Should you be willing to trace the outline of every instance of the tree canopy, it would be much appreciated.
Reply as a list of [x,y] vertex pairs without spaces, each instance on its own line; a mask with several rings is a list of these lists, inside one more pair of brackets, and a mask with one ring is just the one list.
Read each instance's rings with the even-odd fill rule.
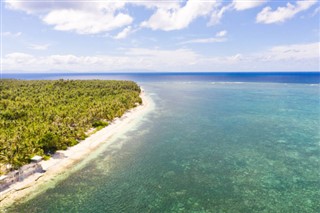
[[[69,146],[77,144],[79,140],[83,140],[86,136],[85,132],[92,128],[101,128],[105,126],[116,117],[120,117],[129,109],[135,107],[136,103],[141,103],[140,92],[140,88],[135,82],[129,81],[83,80],[24,80],[2,79],[0,86],[1,99],[0,100],[0,167],[4,168],[5,165],[10,165],[14,169],[19,167],[29,162],[31,157],[35,155],[40,155],[44,156],[54,153],[56,150],[65,149]],[[0,173],[6,172],[0,168]]]

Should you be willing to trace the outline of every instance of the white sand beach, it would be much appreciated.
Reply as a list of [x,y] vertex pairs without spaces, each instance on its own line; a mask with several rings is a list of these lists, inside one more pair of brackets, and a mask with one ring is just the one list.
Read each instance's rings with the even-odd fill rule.
[[59,151],[47,161],[41,161],[40,163],[42,167],[46,172],[42,173],[36,173],[19,182],[12,184],[9,188],[4,191],[0,192],[0,210],[5,208],[22,199],[30,196],[28,195],[36,191],[37,191],[54,178],[61,176],[66,173],[68,170],[87,157],[101,145],[108,146],[111,137],[117,133],[126,131],[130,129],[132,125],[130,125],[141,118],[152,109],[152,100],[147,96],[143,90],[140,95],[142,99],[142,104],[128,111],[120,118],[115,119],[111,124],[91,135],[83,141],[78,144],[63,151]]

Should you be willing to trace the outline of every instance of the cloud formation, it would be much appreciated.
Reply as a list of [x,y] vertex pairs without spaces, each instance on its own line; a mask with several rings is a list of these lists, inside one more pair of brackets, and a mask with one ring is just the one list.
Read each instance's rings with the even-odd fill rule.
[[207,24],[208,26],[212,26],[220,23],[220,21],[222,18],[225,12],[227,12],[227,11],[232,9],[232,4],[227,4],[229,5],[223,6],[220,8],[218,7],[214,8],[214,9],[211,13],[209,22]]
[[259,0],[261,1],[253,0],[233,0],[232,3],[228,3],[226,0],[227,4],[226,4],[223,5],[219,0],[219,2],[215,4],[215,6],[211,12],[210,19],[210,20],[207,25],[209,26],[213,26],[214,25],[219,24],[224,14],[229,11],[235,11],[233,10],[240,11],[245,10],[257,7],[262,5],[266,3],[269,0]]
[[180,44],[184,44],[197,43],[218,43],[227,41],[226,34],[227,36],[227,32],[226,30],[222,30],[224,31],[217,32],[215,36],[216,37],[205,38],[201,38],[189,40],[182,42],[178,43]]
[[29,45],[30,49],[37,50],[47,50],[51,44],[31,44]]
[[224,31],[221,31],[217,33],[216,32],[216,37],[223,37],[227,35],[227,31],[226,30],[222,30]]
[[94,34],[113,30],[130,24],[134,19],[128,15],[121,13],[116,14],[109,13],[105,13],[101,11],[94,13],[84,11],[68,10],[54,10],[44,17],[43,21],[47,24],[54,25],[54,29],[62,31],[74,31],[80,34]]
[[134,31],[131,26],[129,26],[125,28],[115,36],[114,35],[114,39],[123,39],[125,38]]
[[302,11],[309,9],[309,8],[317,3],[317,0],[305,0],[303,1],[297,1],[295,5],[290,3],[289,3],[284,7],[278,7],[275,11],[274,9],[273,11],[271,7],[266,7],[257,15],[256,20],[257,23],[262,23],[266,24],[279,23],[287,21],[287,20],[292,18],[297,14]]
[[22,32],[12,33],[14,32],[5,31],[7,32],[1,32],[1,34],[0,35],[4,37],[10,37],[14,38],[19,37],[22,35]]
[[[9,70],[37,72],[47,71],[80,72],[88,72],[125,70],[141,70],[170,71],[265,71],[281,70],[286,71],[296,71],[315,70],[319,67],[319,54],[318,54],[320,42],[313,43],[276,46],[261,52],[249,54],[237,54],[226,56],[205,56],[188,49],[183,48],[170,50],[160,49],[154,49],[136,48],[124,49],[122,56],[112,55],[79,56],[73,55],[60,55],[38,56],[22,53],[13,53],[5,55],[3,59],[3,70]],[[237,70],[233,70],[236,65]]]
[[238,11],[245,10],[257,7],[261,5],[266,3],[268,1],[266,0],[258,0],[260,1],[256,0],[233,0],[233,8]]
[[189,0],[183,7],[167,8],[162,7],[158,7],[155,13],[148,20],[141,23],[141,26],[144,27],[150,28],[153,30],[165,30],[163,31],[179,30],[188,27],[190,23],[199,17],[209,15],[212,10],[214,6],[218,4],[217,1],[203,2],[195,0]]
[[108,71],[125,69],[129,70],[134,69],[146,70],[144,69],[157,70],[160,68],[164,70],[171,70],[174,66],[177,71],[183,71],[191,64],[196,62],[197,54],[190,50],[186,49],[166,50],[135,48],[125,49],[123,56],[110,55],[78,56],[69,54],[67,55],[60,55],[38,56],[22,53],[13,53],[5,55],[3,59],[3,66],[4,70],[14,70],[36,72],[41,72],[53,70],[54,71],[60,70],[63,72],[72,71],[79,72],[102,71]]
[[91,4],[83,1],[72,1],[46,2],[5,0],[6,4],[6,8],[23,11],[29,14],[36,15],[45,23],[53,26],[55,30],[66,31],[72,31],[81,34],[94,34],[111,31],[116,29],[125,27],[131,24],[134,19],[127,11],[127,5],[143,7],[147,10],[153,11],[152,15],[138,24],[145,28],[149,28],[153,30],[161,30],[165,31],[178,30],[186,28],[195,20],[200,17],[210,16],[213,12],[222,18],[219,14],[221,2],[217,0],[207,1],[189,0],[184,3],[178,0],[173,0],[169,2],[153,1],[96,1]]
[[6,0],[6,7],[10,9],[25,11],[26,13],[36,15],[45,23],[53,26],[55,30],[64,31],[72,31],[81,34],[94,34],[111,31],[128,25],[132,23],[133,19],[130,15],[122,11],[125,7],[125,1],[111,2],[102,2],[102,1],[90,3],[80,1],[52,2],[22,1]]
[[[281,3],[277,3],[275,8],[263,7],[263,3],[273,5],[272,1],[239,0],[227,1],[216,0],[208,1],[196,0],[182,1],[178,0],[162,1],[95,1],[91,3],[84,1],[52,1],[48,2],[19,0],[5,0],[5,6],[11,10],[18,10],[39,18],[43,24],[50,25],[55,30],[73,32],[77,34],[99,35],[89,37],[72,35],[77,40],[69,46],[64,45],[68,37],[58,36],[64,33],[53,33],[46,28],[42,28],[39,36],[40,40],[27,40],[35,32],[39,32],[41,25],[27,27],[20,39],[21,31],[14,26],[1,33],[6,45],[2,66],[7,70],[48,71],[44,69],[85,72],[96,71],[129,70],[186,71],[234,71],[267,70],[288,70],[292,71],[319,70],[319,42],[298,44],[302,41],[318,41],[317,37],[304,38],[297,36],[293,39],[287,40],[297,44],[275,46],[260,52],[248,53],[241,52],[266,47],[257,43],[274,44],[287,39],[279,30],[270,39],[263,35],[260,39],[253,37],[262,25],[252,28],[246,39],[253,39],[252,44],[257,46],[244,47],[243,30],[257,24],[252,22],[256,16],[256,22],[267,24],[285,22],[300,13],[304,16],[304,21],[310,21],[314,24],[317,20],[315,16],[319,14],[319,8],[316,4],[317,0],[301,1],[301,0],[278,7]],[[35,50],[47,50],[50,44],[41,43],[45,41],[56,45],[48,52],[42,52],[41,56]],[[240,15],[239,23],[223,23],[223,19],[227,14],[226,21],[235,19]],[[293,32],[299,31],[288,24],[284,29],[288,29]],[[82,42],[90,41],[90,47],[82,47]],[[129,40],[124,40],[135,33],[140,33]],[[255,8],[247,14],[237,11],[243,11]],[[262,7],[260,13],[255,16],[258,7]],[[169,33],[152,31],[175,31]],[[59,54],[74,51],[73,54]],[[123,40],[115,43],[112,39]],[[229,31],[233,39],[228,39]],[[309,35],[306,30],[302,35]],[[227,42],[221,45],[215,43]],[[21,14],[15,13],[22,19]],[[86,56],[79,56],[85,52]],[[317,35],[319,30],[314,30]],[[199,26],[201,24],[208,26]]]
[[[185,29],[198,18],[204,18],[208,20],[207,26],[212,26],[220,23],[225,13],[235,11],[242,11],[258,7],[268,2],[268,0],[233,0],[232,2],[217,0],[204,1],[194,0],[183,1],[173,0],[168,2],[154,1],[95,1],[91,3],[84,1],[54,1],[50,2],[5,0],[6,4],[6,8],[13,10],[19,10],[39,17],[45,24],[52,25],[55,30],[64,31],[71,31],[80,34],[97,34],[105,32],[110,32],[114,30],[122,29],[124,30],[113,38],[119,39],[126,38],[130,33],[130,29],[134,21],[133,15],[129,13],[127,6],[142,7],[146,10],[151,11],[151,15],[145,18],[134,25],[153,30],[172,31]],[[306,0],[302,1],[298,1],[294,4],[289,3],[284,7],[279,7],[274,10],[270,7],[265,7],[256,17],[256,22],[268,24],[282,22],[294,17],[298,13],[308,9],[315,4],[318,0]]]
[[298,44],[288,45],[284,45],[276,46],[271,48],[265,53],[261,54],[260,58],[264,59],[265,60],[289,60],[287,61],[301,60],[314,58],[319,60],[320,59],[319,50],[320,46],[320,42],[314,42],[316,43]]

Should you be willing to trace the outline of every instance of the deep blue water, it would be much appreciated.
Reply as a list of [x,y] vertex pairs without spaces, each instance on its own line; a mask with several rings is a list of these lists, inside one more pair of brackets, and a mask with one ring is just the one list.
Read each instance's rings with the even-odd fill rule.
[[131,80],[142,82],[151,81],[151,82],[168,81],[197,81],[240,82],[266,82],[289,83],[300,83],[315,84],[320,83],[320,72],[296,72],[292,73],[288,72],[280,72],[270,73],[258,72],[254,73],[250,72],[246,73],[240,73],[234,72],[236,73],[89,73],[45,73],[35,74],[30,73],[2,74],[2,78],[30,79],[57,79],[61,78],[70,79],[95,79],[100,78],[104,79]]
[[174,74],[96,75],[23,75],[17,78],[32,79],[54,79],[61,78],[84,79],[117,79],[136,80],[151,97],[155,104],[154,110],[145,117],[134,128],[114,139],[114,147],[103,148],[92,154],[92,159],[73,171],[68,177],[57,182],[39,195],[25,202],[17,203],[8,210],[12,212],[245,212],[320,212],[320,107],[319,74],[283,74],[186,74],[180,75]]

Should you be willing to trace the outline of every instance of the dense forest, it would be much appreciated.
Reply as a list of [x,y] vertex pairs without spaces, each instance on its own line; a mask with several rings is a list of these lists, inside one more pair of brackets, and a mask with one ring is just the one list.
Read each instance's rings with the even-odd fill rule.
[[141,104],[140,89],[136,83],[129,81],[84,80],[20,80],[2,79],[0,86],[1,99],[0,100],[0,174],[6,172],[6,167],[11,166],[11,169],[15,169],[29,162],[31,157],[35,155],[40,155],[46,158],[57,150],[64,150],[69,146],[73,146],[86,137],[86,131],[93,127],[98,129],[105,126],[116,117],[120,117],[127,110],[134,107],[137,103]]

